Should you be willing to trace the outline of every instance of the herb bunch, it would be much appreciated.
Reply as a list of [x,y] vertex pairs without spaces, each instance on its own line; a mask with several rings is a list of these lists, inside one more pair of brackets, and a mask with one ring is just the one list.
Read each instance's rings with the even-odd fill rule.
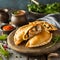
[[53,43],[49,46],[47,48],[53,47],[57,42],[60,42],[60,35],[57,35],[53,37],[52,40]]
[[54,13],[60,13],[60,2],[56,2],[51,4],[43,4],[39,3],[38,5],[32,2],[33,3],[28,4],[27,7],[28,11],[30,12],[30,11],[38,13],[43,13],[47,14]]

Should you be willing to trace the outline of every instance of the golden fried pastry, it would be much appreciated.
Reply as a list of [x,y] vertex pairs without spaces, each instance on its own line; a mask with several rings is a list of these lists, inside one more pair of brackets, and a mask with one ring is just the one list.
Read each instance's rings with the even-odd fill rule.
[[26,43],[26,47],[31,47],[29,48],[34,47],[42,46],[49,43],[51,41],[52,37],[52,33],[48,33],[47,31],[43,30],[38,34],[34,36],[34,37],[27,41],[29,42]]
[[39,21],[41,22],[41,26],[47,31],[48,29],[48,31],[52,31],[59,30],[52,24],[48,24],[50,23],[43,21]]
[[32,23],[30,24],[28,24],[21,27],[17,30],[14,36],[14,41],[15,45],[16,45],[20,44],[23,40],[27,40],[31,38],[37,34],[41,32],[42,28],[41,30],[41,25],[40,24]]
[[47,31],[53,31],[58,30],[54,25],[49,23],[45,21],[41,21],[37,20],[38,21],[35,21],[31,23],[29,24],[33,24],[32,23],[34,24],[34,23],[39,24]]
[[52,38],[52,33],[50,33],[50,31],[54,31],[58,29],[53,25],[48,23],[49,22],[41,21],[37,21],[39,20],[32,22],[30,22],[30,23],[19,28],[17,30],[15,33],[14,37],[14,41],[15,45],[17,45],[21,43],[22,41],[27,40],[29,41],[26,43],[26,47],[35,47],[44,45],[50,42]]

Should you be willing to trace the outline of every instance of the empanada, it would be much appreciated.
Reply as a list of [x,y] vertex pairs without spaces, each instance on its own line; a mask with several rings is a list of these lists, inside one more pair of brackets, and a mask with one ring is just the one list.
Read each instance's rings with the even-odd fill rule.
[[23,40],[27,40],[39,33],[40,33],[42,29],[41,30],[41,25],[37,23],[30,23],[32,24],[28,24],[21,27],[17,30],[14,36],[14,41],[15,45],[16,45],[20,44]]
[[26,43],[26,47],[31,47],[29,48],[34,47],[42,46],[49,43],[51,41],[52,37],[52,33],[47,33],[49,32],[43,30],[38,34],[34,36],[34,37],[27,41],[29,42]]
[[[41,21],[37,20],[33,22],[32,23],[40,24],[46,31],[53,31],[58,30],[57,27],[56,27],[52,24],[49,23],[45,21]],[[30,24],[31,24],[31,23],[30,23]]]
[[[37,21],[31,22],[28,24],[21,27],[19,29],[17,29],[17,31],[15,32],[15,35],[14,35],[14,43],[15,43],[15,45],[17,45],[20,44],[22,41],[30,39],[29,41],[32,41],[32,42],[36,40],[36,43],[38,41],[38,39],[35,39],[35,38],[39,38],[39,35],[41,39],[44,39],[41,36],[43,36],[44,35],[45,38],[45,35],[44,34],[46,33],[46,37],[48,33],[48,39],[50,34],[51,35],[50,37],[52,36],[52,33],[50,33],[50,31],[54,31],[58,29],[53,25],[48,23],[48,22],[45,22],[45,21],[38,21],[38,20]],[[42,40],[42,42],[44,42],[43,44],[45,44],[50,41],[50,39],[45,42],[44,42],[45,40]],[[39,44],[37,43],[39,46],[42,45],[42,43],[41,42],[39,42]],[[28,44],[30,44],[29,42],[25,45],[28,46]],[[35,44],[33,45],[34,48]],[[39,41],[41,41],[40,38]],[[42,30],[43,32],[41,32]],[[40,32],[41,32],[41,35]],[[42,33],[44,33],[42,34]],[[34,38],[34,37],[36,37]],[[44,30],[44,31],[43,30]],[[30,38],[31,38],[31,39]],[[35,39],[35,40],[34,40]],[[41,43],[41,44],[40,43]],[[32,45],[32,44],[31,44]],[[40,45],[39,45],[40,44]],[[37,46],[37,45],[36,45]]]

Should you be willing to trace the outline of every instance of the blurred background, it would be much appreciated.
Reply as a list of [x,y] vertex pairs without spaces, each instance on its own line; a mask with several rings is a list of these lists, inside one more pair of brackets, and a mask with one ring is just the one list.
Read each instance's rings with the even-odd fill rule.
[[[22,9],[26,10],[27,7],[26,6],[29,2],[30,4],[30,0],[0,0],[0,8],[4,8],[15,9]],[[36,0],[38,1],[45,4],[50,3],[56,2],[60,2],[60,0]]]

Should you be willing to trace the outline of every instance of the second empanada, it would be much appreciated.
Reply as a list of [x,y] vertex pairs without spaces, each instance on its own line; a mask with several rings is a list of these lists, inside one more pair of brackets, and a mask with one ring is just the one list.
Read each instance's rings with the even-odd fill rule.
[[40,32],[40,33],[36,35],[32,38],[26,43],[26,47],[35,47],[42,46],[50,42],[52,38],[52,33],[45,31],[44,31]]

